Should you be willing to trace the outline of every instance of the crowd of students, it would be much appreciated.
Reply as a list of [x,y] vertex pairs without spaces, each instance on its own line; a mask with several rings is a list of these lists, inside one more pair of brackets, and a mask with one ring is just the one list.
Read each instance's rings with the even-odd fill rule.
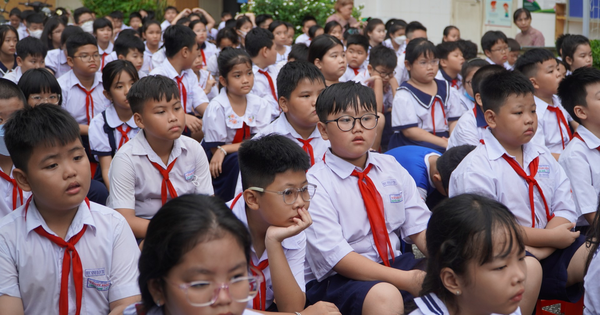
[[[164,22],[154,21],[152,11],[132,12],[126,26],[121,11],[99,18],[84,6],[70,14],[58,9],[52,17],[12,9],[9,24],[0,26],[0,214],[0,314],[253,314],[275,312],[294,314],[532,314],[539,299],[577,302],[584,298],[585,314],[600,314],[599,208],[600,173],[600,70],[594,68],[589,39],[568,33],[557,39],[558,58],[545,48],[532,48],[521,54],[519,42],[540,40],[526,8],[515,11],[514,22],[523,30],[515,42],[500,31],[487,31],[480,40],[485,59],[477,58],[477,45],[460,37],[460,29],[450,25],[443,30],[443,42],[437,45],[427,40],[427,27],[416,21],[370,19],[365,24],[334,14],[323,27],[310,15],[302,20],[302,34],[295,39],[294,25],[265,15],[222,13],[220,25],[205,10],[166,8]],[[352,0],[338,0],[335,10],[346,12]],[[414,247],[426,258],[414,258]]]

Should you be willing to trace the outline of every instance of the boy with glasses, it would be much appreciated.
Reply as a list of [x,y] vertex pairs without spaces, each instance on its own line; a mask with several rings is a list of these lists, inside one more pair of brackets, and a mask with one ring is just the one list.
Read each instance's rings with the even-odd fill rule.
[[508,55],[511,50],[508,44],[508,40],[506,36],[503,32],[499,31],[487,31],[483,36],[481,40],[481,46],[483,51],[486,56],[486,60],[491,64],[496,64],[504,66],[508,70],[512,70],[510,65],[508,63]]

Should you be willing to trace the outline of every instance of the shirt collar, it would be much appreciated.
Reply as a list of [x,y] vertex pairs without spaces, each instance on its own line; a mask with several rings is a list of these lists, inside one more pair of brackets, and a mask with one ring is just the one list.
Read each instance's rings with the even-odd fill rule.
[[[355,166],[349,162],[337,156],[330,151],[332,150],[328,148],[323,159],[325,163],[336,175],[342,179],[348,178],[352,173],[355,170],[362,172],[364,170]],[[365,164],[365,168],[367,168],[369,164],[373,164],[373,166],[381,171],[382,169],[381,164],[374,158],[375,154],[371,152],[367,152],[368,156]]]
[[13,68],[9,70],[4,64],[0,62],[0,69],[3,73],[7,73],[9,71],[14,69],[18,66],[17,64],[16,57],[17,57],[15,53],[14,58]]
[[437,90],[436,95],[432,97],[432,96],[420,90],[413,86],[407,81],[401,84],[400,89],[403,89],[411,93],[421,106],[428,109],[431,107],[433,102],[436,97],[440,98],[445,105],[447,102],[447,100],[450,93],[448,92],[449,88],[449,82],[445,81],[434,79],[437,85]]
[[443,77],[446,81],[451,81],[456,79],[458,78],[451,78],[440,66],[439,70]]
[[[68,76],[69,81],[67,85],[67,86],[72,87],[76,86],[81,84],[80,80],[78,79],[73,70],[70,70]],[[102,74],[101,72],[97,72],[95,73],[94,82],[91,89],[95,88],[102,83]]]
[[600,139],[590,131],[582,125],[581,125],[577,128],[577,132],[581,137],[584,141],[586,145],[589,149],[594,150],[599,147],[600,147]]
[[166,76],[172,79],[173,79],[181,75],[182,76],[184,76],[186,72],[187,71],[183,71],[181,72],[183,73],[179,74],[170,62],[168,58],[166,58],[161,65],[161,66],[166,72]]
[[[496,160],[500,158],[505,154],[512,158],[516,158],[509,154],[506,150],[499,142],[492,133],[489,128],[483,132],[483,139],[485,143],[485,146],[489,160]],[[544,153],[544,151],[537,148],[535,144],[530,142],[523,144],[523,165],[528,165],[534,159],[540,155]]]
[[414,300],[422,314],[425,315],[449,315],[449,311],[443,302],[439,299],[435,293],[429,293],[417,298]]
[[[168,168],[162,160],[151,147],[146,139],[144,130],[143,129],[134,137],[133,142],[132,155],[136,155],[141,156],[146,155],[151,162],[154,162],[160,165],[165,169]],[[174,144],[169,157],[168,162],[169,164],[181,155],[183,151],[187,151],[188,149],[185,144],[181,139],[181,137],[174,140]]]
[[133,116],[126,122],[125,123],[120,120],[117,113],[115,108],[113,104],[107,108],[106,113],[106,119],[108,126],[112,128],[113,129],[118,127],[124,124],[126,124],[132,128],[138,128],[136,124],[135,123]]
[[[288,134],[295,138],[299,138],[302,139],[302,137],[293,127],[289,122],[286,115],[282,112],[280,116],[273,122],[274,126],[278,132],[283,135]],[[321,135],[316,126],[309,138],[321,138]]]
[[485,57],[487,58],[485,60],[492,65],[495,65],[496,63],[492,61],[489,57]]
[[100,56],[102,56],[103,53],[105,53],[109,54],[113,52],[113,47],[114,47],[112,42],[109,42],[108,48],[104,50],[98,46],[98,48]]
[[[70,225],[64,240],[69,240],[73,236],[80,232],[85,224],[91,227],[96,228],[94,220],[91,214],[91,211],[88,207],[86,202],[82,201]],[[32,199],[26,213],[26,229],[28,233],[40,226],[50,234],[58,236],[57,234],[50,229],[36,207],[35,202],[32,195]]]

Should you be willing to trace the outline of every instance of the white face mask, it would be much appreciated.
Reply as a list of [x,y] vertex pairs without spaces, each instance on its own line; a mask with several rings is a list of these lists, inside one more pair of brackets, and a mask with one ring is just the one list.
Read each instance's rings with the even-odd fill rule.
[[241,38],[245,38],[247,34],[248,33],[240,30],[240,32],[239,30]]
[[88,21],[84,23],[83,23],[81,27],[83,31],[91,34],[92,32],[93,34],[93,21]]
[[402,36],[398,36],[394,38],[395,43],[401,46],[405,43],[406,39],[406,36],[404,35],[400,35]]
[[42,35],[43,31],[44,30],[28,30],[30,36],[34,38],[40,39]]
[[5,132],[4,127],[5,125],[3,124],[1,125],[0,126],[0,155],[6,156],[10,156],[10,155],[6,147],[4,136]]

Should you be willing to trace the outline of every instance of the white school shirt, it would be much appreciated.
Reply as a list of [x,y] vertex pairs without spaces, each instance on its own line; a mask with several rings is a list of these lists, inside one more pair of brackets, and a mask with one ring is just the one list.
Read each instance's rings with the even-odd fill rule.
[[[116,51],[113,51],[105,57],[105,59],[104,66],[105,66],[109,63],[115,60],[118,60],[118,57]],[[100,70],[99,70],[100,72],[102,71]]]
[[6,74],[3,78],[13,82],[16,84],[18,84],[18,82],[22,76],[22,74],[23,74],[20,66],[17,66],[14,70]]
[[354,69],[347,66],[347,68],[344,74],[340,77],[339,81],[340,83],[342,82],[353,81],[357,75],[366,70],[366,69],[361,63],[361,66],[357,69],[358,71],[355,75],[355,73]]
[[[102,72],[102,58],[103,54],[106,54],[106,57],[104,59],[104,65],[105,67],[108,62],[106,59],[112,53],[113,53],[114,48],[114,44],[111,42],[109,42],[107,49],[103,50],[98,44],[98,52],[100,56],[100,66],[98,70],[100,72]],[[115,51],[115,55],[116,57],[116,53]],[[115,60],[117,59],[112,59]]]
[[[440,67],[435,77],[435,79],[448,81],[451,85],[453,79]],[[458,73],[456,80],[457,80],[456,85],[456,86],[452,88],[456,89],[458,91],[462,91],[462,76]]]
[[301,43],[307,45],[305,46],[310,46],[311,41],[309,36],[307,34],[303,33],[296,38],[295,43],[295,44],[299,44]]
[[152,56],[152,68],[154,69],[160,67],[164,61],[165,62],[167,60],[164,47],[161,47],[160,49],[155,52]]
[[[306,276],[307,283],[315,278],[319,281],[337,273],[332,269],[341,259],[351,252],[356,252],[377,263],[383,262],[375,245],[363,198],[359,190],[357,177],[350,175],[354,170],[363,171],[350,163],[336,156],[328,149],[323,160],[315,164],[307,173],[307,181],[318,186],[310,206],[310,212],[314,223],[305,230],[307,238],[307,260],[311,270]],[[424,231],[431,213],[420,196],[413,178],[396,160],[393,156],[369,152],[365,166],[373,165],[368,175],[381,195],[384,206],[385,220],[394,257],[400,255],[400,239],[412,244],[410,236]]]
[[[515,216],[519,224],[528,227],[532,227],[532,215],[527,182],[515,172],[511,166],[501,156],[507,152],[489,130],[484,133],[485,145],[480,146],[467,155],[451,175],[449,189],[449,197],[467,193],[472,193],[488,197],[504,204]],[[563,169],[545,147],[530,142],[523,145],[524,173],[529,174],[529,165],[535,158],[539,156],[539,167],[535,178],[542,189],[548,205],[550,215],[562,217],[571,222],[576,222],[577,216],[570,189],[570,183]],[[534,188],[535,228],[545,228],[548,222],[546,215],[544,204],[537,188]]]
[[[564,126],[561,121],[560,128],[558,122],[557,117],[555,113],[547,110],[548,104],[534,95],[536,106],[536,111],[538,118],[538,129],[535,133],[543,137],[545,146],[553,153],[561,154],[564,151],[563,146],[560,129],[562,126],[562,133],[566,147],[570,140],[567,129],[571,126]],[[557,95],[553,95],[553,99],[554,107],[558,107],[562,112],[568,125],[573,120],[571,117],[562,106],[559,98]]]
[[[4,196],[0,200],[0,218],[1,218],[13,212],[13,184],[2,178],[0,178],[0,196]],[[23,202],[21,202],[21,197],[17,190],[17,205],[18,207],[22,206],[31,195],[31,192],[23,191]],[[13,174],[14,168],[14,164],[9,174],[11,179],[14,179]],[[4,172],[3,171],[0,167],[0,172]]]
[[163,34],[166,29],[167,28],[173,24],[167,20],[165,20],[160,24]]
[[203,64],[206,65],[208,64],[208,59],[217,53],[218,49],[217,49],[216,45],[213,44],[207,41],[204,42],[205,46],[204,48],[200,49],[199,53],[200,55],[201,51],[204,53],[203,56]]
[[[600,153],[597,149],[600,145],[600,139],[581,124],[577,129],[577,133],[586,141],[584,142],[576,138],[572,140],[560,156],[559,161],[571,183],[571,187],[573,194],[573,198],[578,216],[596,212],[600,193]],[[589,225],[585,218],[580,218],[577,225]]]
[[393,49],[398,57],[405,54],[406,44],[401,45],[397,50],[393,48],[392,39],[390,38],[387,39],[382,42],[383,47],[384,46]]
[[21,40],[27,37],[29,37],[29,34],[28,34],[26,25],[24,23],[20,23],[19,27],[17,29],[18,37],[19,35],[19,40]]
[[[137,281],[139,275],[137,266],[140,252],[132,232],[124,217],[112,209],[90,202],[90,208],[84,200],[80,205],[64,239],[68,240],[81,231],[84,225],[89,226],[75,247],[81,260],[83,272],[83,288],[81,314],[109,314],[109,303],[140,294]],[[6,295],[22,299],[25,314],[36,314],[59,315],[58,299],[60,295],[62,264],[65,249],[58,246],[45,237],[36,233],[34,229],[40,226],[50,234],[56,235],[47,225],[32,199],[26,213],[24,205],[0,220],[0,295]],[[69,314],[75,314],[76,296],[72,274],[69,278]]]
[[[135,303],[137,304],[132,304],[125,308],[124,312],[123,310],[123,315],[164,315],[163,308],[164,307],[153,307],[149,310],[146,312],[142,313],[138,313],[137,310],[136,305],[142,303]],[[263,313],[259,313],[248,309],[244,309],[242,315],[260,315]]]
[[[410,313],[409,315],[450,315],[450,313],[443,301],[440,300],[435,293],[431,292],[420,297],[415,298],[414,301],[418,308]],[[516,307],[518,308],[512,313],[509,315],[521,315],[520,307]],[[500,315],[494,313],[491,315]]]
[[203,118],[203,123],[204,141],[207,146],[214,147],[232,143],[238,128],[242,128],[244,123],[250,127],[250,133],[253,134],[259,133],[262,129],[268,126],[271,121],[271,108],[269,103],[264,99],[250,93],[246,97],[247,102],[245,114],[242,117],[238,116],[233,110],[227,97],[226,88],[222,88],[219,94],[210,102],[205,111]]
[[[98,156],[111,156],[112,150],[108,136],[104,129],[105,123],[103,115],[99,114],[94,117],[90,124],[88,133],[90,149],[92,154]],[[112,104],[105,110],[106,122],[113,131],[116,146],[118,147],[122,137],[121,133],[115,128],[122,126],[125,131],[128,126],[132,129],[127,133],[129,140],[133,139],[141,129],[135,124],[133,116],[125,123],[120,120],[113,104]]]
[[[288,265],[300,289],[305,293],[304,265],[305,261],[306,237],[304,230],[297,235],[284,239],[281,243]],[[233,205],[233,200],[228,202],[227,205],[241,222],[249,229],[248,222],[245,206],[246,204],[242,195]],[[269,308],[273,302],[274,298],[274,294],[269,266],[262,271],[264,275],[264,282],[266,285],[266,296],[265,309]],[[251,258],[253,265],[258,266],[263,261],[268,259],[267,250],[265,249],[259,258],[253,246],[251,248]],[[249,300],[247,307],[253,308],[253,300]]]
[[[57,80],[62,90],[62,107],[68,111],[76,120],[79,124],[88,125],[86,113],[86,93],[81,90],[78,86],[84,87],[82,86],[72,69]],[[91,102],[90,105],[90,122],[95,115],[99,115],[103,111],[110,105],[110,102],[103,93],[102,77],[102,73],[96,72],[94,82],[92,86],[93,91],[91,95],[93,100],[93,112],[91,109]]]
[[[384,113],[391,109],[393,105],[394,97],[393,93],[390,86],[386,87],[388,89],[384,88],[383,97],[383,111]],[[368,71],[369,70],[363,70],[365,71],[361,71],[358,75],[356,75],[352,81],[359,83],[360,83],[364,86],[368,86],[369,85],[365,82],[371,77],[370,75]]]
[[207,69],[213,76],[213,77],[218,79],[219,78],[219,74],[218,63],[217,59],[219,55],[221,50],[218,50],[216,54],[210,57],[207,62]]
[[585,292],[584,301],[584,315],[596,315],[600,313],[600,287],[598,284],[600,281],[600,258],[598,254],[600,250],[596,250],[590,263],[586,274],[584,277],[584,288]]
[[475,101],[470,99],[471,98],[467,97],[466,92],[464,89],[464,87],[463,85],[459,91],[460,101],[462,105],[464,110],[467,111],[472,110],[475,106]]
[[[272,113],[270,118],[274,119],[280,115],[281,111],[277,100],[273,96],[273,92],[274,92],[277,97],[277,77],[280,70],[274,65],[269,66],[265,69],[261,69],[257,66],[253,64],[252,68],[254,75],[254,84],[251,93],[264,99],[270,104]],[[259,69],[260,70],[267,72],[270,76],[272,80],[274,91],[272,91],[268,80],[265,74],[259,73]]]
[[397,67],[396,65],[395,72],[396,72],[395,77],[399,85],[409,80],[410,77],[408,72],[405,66],[405,54],[402,54],[402,55],[398,57]]
[[[151,163],[151,161],[160,165],[164,169],[168,168],[150,146],[143,132],[139,132],[135,137],[121,147],[113,158],[109,171],[110,191],[107,201],[107,206],[116,209],[134,209],[136,216],[146,219],[151,219],[162,206],[161,189],[163,177]],[[197,141],[185,136],[181,136],[175,140],[168,160],[168,164],[177,159],[170,173],[169,178],[178,196],[186,194],[214,195],[209,169],[209,164],[205,152]],[[172,199],[172,195],[168,194],[168,200]]]
[[48,51],[45,60],[45,66],[51,69],[54,73],[57,79],[61,77],[64,74],[70,71],[71,69],[67,62],[67,58],[64,52],[60,49],[53,49]]
[[198,78],[191,69],[185,69],[179,75],[167,58],[161,65],[160,67],[156,68],[150,72],[150,75],[163,75],[177,82],[176,78],[181,76],[182,78],[183,85],[186,89],[187,99],[184,104],[183,95],[179,95],[182,99],[182,105],[185,104],[186,113],[191,113],[197,107],[202,104],[210,102],[204,92],[200,87],[198,82]]
[[219,31],[225,27],[226,21],[221,21],[218,26],[218,31]]
[[448,140],[447,150],[453,147],[464,145],[472,145],[476,146],[479,145],[484,133],[487,128],[487,123],[484,118],[483,113],[480,107],[476,106],[473,110],[469,110],[462,115],[455,126],[455,127]]
[[[508,60],[501,65],[502,66],[507,70],[512,71],[513,69],[513,67],[509,65]],[[497,64],[496,63],[492,61],[489,57],[485,57],[487,58],[485,59],[489,64],[493,65]]]
[[285,49],[285,50],[284,54],[280,55],[282,54],[277,53],[277,59],[276,63],[278,63],[283,62],[281,61],[287,62],[288,58],[288,55],[291,51],[291,46],[284,45]]
[[[156,67],[154,67],[152,62],[153,54],[150,50],[147,45],[147,43],[145,40],[144,45],[145,43],[144,58],[144,62],[141,70],[146,71],[147,73],[151,72],[151,70]],[[162,42],[159,42],[159,51],[162,44]]]
[[[417,127],[431,133],[433,132],[434,123],[432,118],[435,118],[435,133],[448,132],[448,122],[458,120],[464,111],[459,98],[458,91],[452,89],[447,81],[436,80],[438,88],[436,95],[434,97],[419,90],[406,82],[401,85],[394,98],[392,110],[392,127],[395,130],[401,130],[413,127]],[[445,115],[442,113],[441,106],[444,106]],[[433,100],[441,100],[443,105],[439,105],[439,101]],[[432,113],[433,104],[436,110]]]
[[[206,70],[202,69],[198,72],[200,73],[199,84],[200,88],[203,90],[205,89],[209,78],[215,78]],[[213,86],[210,91],[207,95],[207,97],[209,101],[211,100],[218,95],[219,91],[218,90],[218,82],[216,82]]]

